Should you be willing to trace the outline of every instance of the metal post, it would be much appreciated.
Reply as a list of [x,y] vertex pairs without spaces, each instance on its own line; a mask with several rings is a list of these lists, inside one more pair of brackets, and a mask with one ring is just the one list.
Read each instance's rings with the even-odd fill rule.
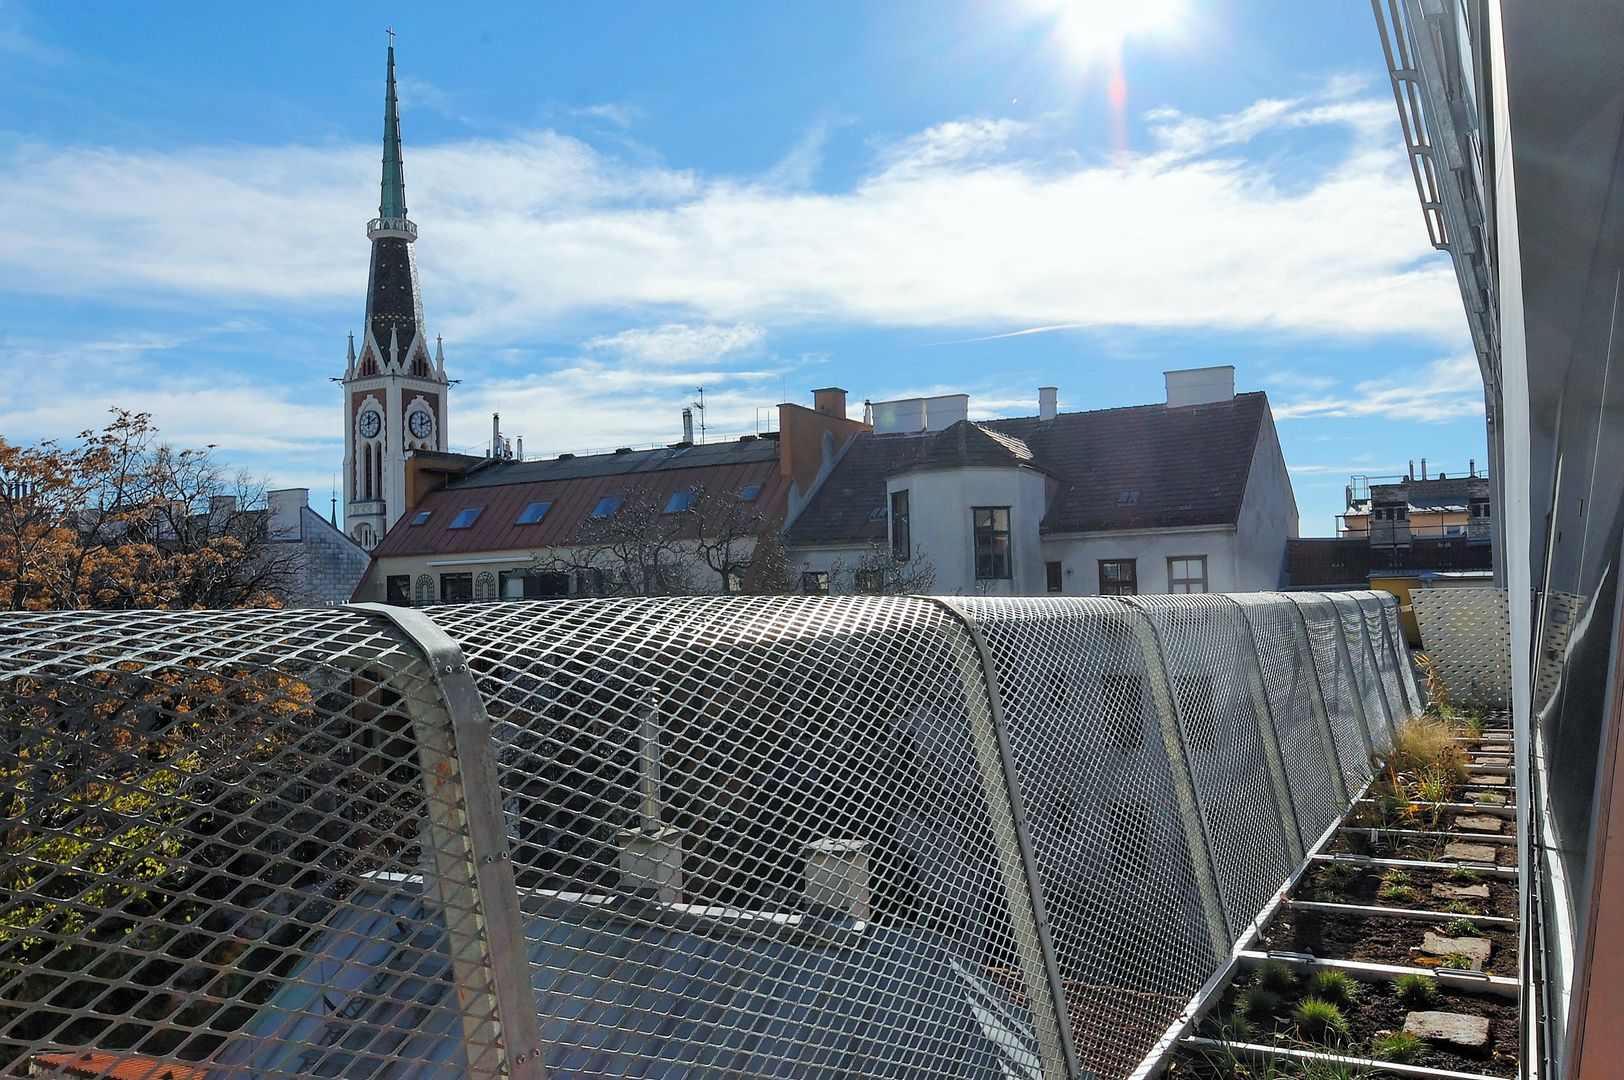
[[1280,813],[1280,818],[1290,860],[1295,865],[1305,858],[1305,844],[1309,842],[1302,834],[1280,750],[1276,724],[1263,680],[1254,638],[1240,605],[1227,597],[1222,597],[1232,613],[1231,618],[1237,622],[1238,651],[1244,655],[1239,660],[1255,706],[1255,720],[1262,744],[1265,760]]
[[1176,699],[1173,695],[1158,631],[1144,610],[1125,600],[1120,600],[1126,610],[1145,666],[1148,686],[1168,761],[1181,824],[1216,958],[1226,956],[1237,931],[1231,924],[1216,873],[1216,862],[1211,844],[1211,829],[1201,801],[1196,795],[1193,772],[1183,737]]
[[[967,696],[970,733],[982,779],[982,787],[992,826],[1019,958],[1033,1020],[1044,1079],[1080,1077],[1062,979],[1053,948],[1040,877],[1028,830],[1026,813],[1010,746],[992,656],[975,621],[945,598],[927,598],[947,611],[966,633],[979,662],[961,661]],[[985,708],[977,708],[972,687],[981,686],[985,693]],[[1003,840],[1012,836],[1013,846]]]
[[410,698],[405,701],[419,742],[428,820],[427,850],[446,923],[458,1002],[462,1007],[468,1075],[516,1080],[543,1080],[540,1028],[528,966],[526,943],[504,819],[490,722],[463,653],[454,641],[421,611],[372,603],[349,606],[389,621],[421,650],[431,670],[438,696]]

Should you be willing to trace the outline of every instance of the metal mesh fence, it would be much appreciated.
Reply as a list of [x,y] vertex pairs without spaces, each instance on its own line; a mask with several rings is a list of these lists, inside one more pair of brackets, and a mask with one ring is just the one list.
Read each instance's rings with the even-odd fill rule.
[[1370,751],[1389,739],[1387,704],[1414,693],[1383,633],[1391,598],[1291,596],[1108,599],[684,598],[285,612],[0,615],[0,796],[9,808],[0,891],[0,1067],[156,1078],[506,1076],[1125,1076],[1141,1062],[1371,770]]
[[1423,647],[1437,666],[1437,671],[1451,698],[1457,703],[1504,709],[1509,701],[1510,635],[1507,595],[1504,589],[1473,587],[1418,590],[1411,593],[1412,604],[1421,634]]

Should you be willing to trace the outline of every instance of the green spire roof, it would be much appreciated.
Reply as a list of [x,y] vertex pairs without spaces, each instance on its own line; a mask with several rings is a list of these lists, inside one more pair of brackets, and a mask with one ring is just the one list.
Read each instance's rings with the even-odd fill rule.
[[391,43],[388,51],[386,106],[384,132],[384,150],[382,162],[381,195],[379,213],[381,218],[405,218],[407,214],[404,193],[404,179],[395,72],[394,50]]

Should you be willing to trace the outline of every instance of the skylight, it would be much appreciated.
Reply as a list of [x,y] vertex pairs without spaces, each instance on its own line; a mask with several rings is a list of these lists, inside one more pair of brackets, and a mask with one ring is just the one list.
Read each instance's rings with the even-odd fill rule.
[[552,505],[552,501],[539,501],[528,504],[516,519],[515,524],[526,525],[540,522],[546,515]]
[[681,512],[689,509],[693,506],[695,499],[695,491],[690,490],[680,490],[672,493],[664,507],[662,512],[668,514]]
[[590,517],[600,519],[612,516],[618,511],[624,499],[619,496],[604,496],[598,500],[591,513]]
[[1138,489],[1120,491],[1118,501],[1119,505],[1126,504],[1135,504],[1139,502],[1140,490]]
[[470,527],[477,521],[483,510],[483,506],[464,508],[456,515],[449,526],[450,529],[465,529]]
[[410,524],[414,527],[424,525],[431,518],[432,510],[423,510],[416,514]]
[[873,509],[868,516],[868,520],[877,520],[887,516],[888,509],[884,504]]
[[747,484],[739,490],[738,497],[739,501],[749,502],[755,500],[759,495],[763,485],[759,483]]

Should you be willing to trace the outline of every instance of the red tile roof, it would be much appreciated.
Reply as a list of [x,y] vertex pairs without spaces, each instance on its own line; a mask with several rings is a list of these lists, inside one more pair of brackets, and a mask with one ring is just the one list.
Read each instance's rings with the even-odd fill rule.
[[[777,441],[762,440],[527,462],[493,462],[425,497],[392,528],[373,552],[374,559],[418,555],[445,555],[555,547],[577,542],[594,506],[605,496],[628,496],[659,500],[662,504],[675,492],[699,488],[709,494],[733,496],[749,485],[762,485],[752,505],[767,523],[780,521],[791,481],[779,473]],[[515,523],[529,504],[544,501],[553,503],[541,521],[526,526]],[[449,528],[461,509],[484,508],[471,528]],[[424,510],[430,515],[422,526],[410,524]]]
[[96,1051],[71,1051],[67,1052],[35,1054],[31,1060],[30,1075],[47,1077],[55,1075],[112,1080],[202,1080],[206,1070],[205,1066],[182,1064],[153,1058]]

